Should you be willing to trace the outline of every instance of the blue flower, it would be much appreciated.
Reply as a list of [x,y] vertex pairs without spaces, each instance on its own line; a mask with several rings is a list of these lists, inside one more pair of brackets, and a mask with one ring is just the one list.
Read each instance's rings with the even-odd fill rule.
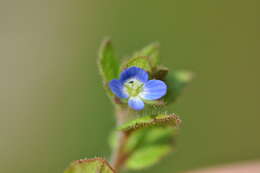
[[144,102],[147,100],[155,100],[159,99],[165,95],[167,91],[167,87],[165,83],[163,81],[159,80],[150,80],[148,79],[149,77],[147,72],[140,68],[136,67],[130,67],[122,72],[120,75],[120,79],[119,80],[115,79],[111,80],[109,84],[109,86],[113,93],[118,97],[122,99],[128,99],[128,104],[132,109],[137,110],[142,110],[144,107]]

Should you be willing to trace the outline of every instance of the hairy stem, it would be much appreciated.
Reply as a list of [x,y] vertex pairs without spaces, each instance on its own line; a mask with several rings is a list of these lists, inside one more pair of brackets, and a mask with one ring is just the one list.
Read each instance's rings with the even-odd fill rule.
[[128,135],[123,132],[119,132],[118,146],[115,150],[114,153],[113,166],[113,167],[118,173],[119,171],[123,166],[125,162],[128,157],[128,154],[124,152],[124,147],[127,141],[128,137]]
[[[124,150],[125,145],[127,142],[129,135],[129,133],[125,132],[119,131],[117,135],[118,135],[117,140],[118,140],[117,143],[116,147],[113,152],[112,155],[112,164],[114,169],[118,172],[120,171],[120,170],[123,166],[128,157],[128,152],[127,154]],[[127,118],[130,112],[129,108],[122,107],[118,107],[116,110],[116,115],[117,125],[121,125],[123,123],[127,121]]]

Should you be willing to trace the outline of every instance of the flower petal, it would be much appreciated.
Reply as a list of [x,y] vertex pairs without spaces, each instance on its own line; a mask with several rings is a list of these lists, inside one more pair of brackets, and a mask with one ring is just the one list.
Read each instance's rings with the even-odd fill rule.
[[148,77],[149,77],[147,72],[140,68],[134,66],[132,67],[131,67],[125,70],[121,73],[120,78],[121,83],[123,83],[128,80],[128,79],[133,78],[140,80],[140,81],[145,83],[146,82],[148,81]]
[[110,81],[109,86],[111,90],[114,94],[120,98],[128,98],[128,94],[124,91],[123,86],[119,80],[114,79]]
[[143,88],[143,90],[141,94],[140,92],[140,96],[142,99],[149,100],[154,100],[158,99],[162,97],[166,94],[167,90],[167,86],[166,85],[163,81],[159,80],[148,80],[150,81],[146,82]]
[[138,97],[130,97],[130,99],[128,101],[128,105],[135,110],[142,110],[144,107],[144,102]]

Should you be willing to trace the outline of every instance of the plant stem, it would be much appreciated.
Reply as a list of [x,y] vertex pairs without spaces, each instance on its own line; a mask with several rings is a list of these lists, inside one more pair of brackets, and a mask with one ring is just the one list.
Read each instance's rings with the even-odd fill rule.
[[[113,149],[112,158],[112,163],[113,167],[117,172],[118,173],[123,166],[128,157],[128,155],[125,151],[124,153],[124,148],[129,136],[129,134],[125,132],[119,131],[117,135],[118,135],[117,140],[117,144],[114,150]],[[123,107],[117,107],[116,112],[116,117],[117,125],[121,125],[122,123],[126,122],[128,116],[130,111],[129,112],[129,108]]]
[[128,154],[123,151],[128,138],[128,135],[122,132],[119,132],[118,146],[114,152],[115,152],[113,163],[113,167],[118,173],[119,171],[123,166],[125,162],[128,157]]

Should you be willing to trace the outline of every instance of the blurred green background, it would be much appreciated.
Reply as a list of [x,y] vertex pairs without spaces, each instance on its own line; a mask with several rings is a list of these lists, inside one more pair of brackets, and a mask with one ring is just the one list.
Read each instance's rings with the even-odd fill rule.
[[152,168],[142,172],[158,172],[163,173],[178,172],[202,167],[235,162],[243,160],[255,160],[260,159],[260,127],[259,90],[260,84],[259,75],[260,71],[259,32],[259,17],[257,13],[257,0],[184,0],[160,1],[156,0],[142,1],[133,0],[129,1],[85,0],[66,1],[62,0],[0,0],[0,74],[1,78],[0,93],[0,137],[0,164],[1,172],[10,173],[55,173],[62,172],[72,160],[97,156],[109,157],[109,149],[106,138],[114,127],[113,111],[110,103],[103,90],[96,65],[97,51],[100,43],[104,36],[111,36],[120,56],[127,55],[153,41],[159,41],[161,45],[161,53],[164,64],[173,69],[189,69],[195,73],[196,78],[176,104],[171,107],[171,111],[177,113],[184,120],[178,141],[177,151]]

